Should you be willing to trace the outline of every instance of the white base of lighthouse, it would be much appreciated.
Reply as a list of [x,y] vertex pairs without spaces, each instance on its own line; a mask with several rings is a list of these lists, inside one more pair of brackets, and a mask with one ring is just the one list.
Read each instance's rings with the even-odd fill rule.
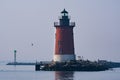
[[59,62],[69,61],[72,60],[76,60],[75,55],[54,55],[54,61]]

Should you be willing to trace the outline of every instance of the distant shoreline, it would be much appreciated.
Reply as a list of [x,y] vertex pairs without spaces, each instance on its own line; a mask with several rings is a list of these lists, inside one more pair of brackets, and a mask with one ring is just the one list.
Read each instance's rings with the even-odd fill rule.
[[15,62],[10,62],[5,65],[35,65],[37,63],[31,63],[23,62],[19,62],[13,63]]
[[[5,65],[36,65],[37,62],[9,62]],[[42,62],[44,64],[48,64],[52,62],[50,61],[39,61]]]

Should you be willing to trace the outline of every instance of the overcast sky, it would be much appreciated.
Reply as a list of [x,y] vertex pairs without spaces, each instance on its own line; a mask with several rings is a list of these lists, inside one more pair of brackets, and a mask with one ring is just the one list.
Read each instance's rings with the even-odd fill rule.
[[[54,52],[55,33],[54,22],[58,21],[58,16],[61,16],[60,12],[65,8],[69,13],[71,17],[71,21],[75,21],[76,25],[74,29],[74,36],[75,50],[75,54],[78,56],[83,56],[85,60],[86,59],[93,60],[102,59],[112,61],[120,61],[120,0],[0,0],[0,61],[13,61],[13,54],[14,50],[17,50],[17,61],[25,61],[48,60],[52,60]],[[35,45],[31,46],[32,42]]]

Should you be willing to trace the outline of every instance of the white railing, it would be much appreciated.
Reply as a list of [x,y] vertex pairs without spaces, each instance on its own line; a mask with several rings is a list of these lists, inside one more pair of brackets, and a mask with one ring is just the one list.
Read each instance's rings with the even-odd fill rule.
[[[54,22],[54,26],[57,27],[63,26],[65,25],[60,25],[60,23],[58,22]],[[75,26],[75,22],[70,22],[68,26],[73,27]]]
[[70,22],[69,26],[73,26],[74,27],[75,26],[75,22]]
[[60,23],[58,22],[54,22],[54,26],[60,26]]

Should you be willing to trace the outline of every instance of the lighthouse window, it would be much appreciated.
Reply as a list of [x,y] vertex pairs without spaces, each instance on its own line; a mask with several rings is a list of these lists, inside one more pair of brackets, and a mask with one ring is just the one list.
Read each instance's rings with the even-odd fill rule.
[[62,54],[63,53],[62,46],[62,41],[58,41],[59,53]]
[[59,48],[59,53],[62,54],[63,53],[62,48]]
[[62,42],[63,41],[58,41],[58,46],[61,46]]

